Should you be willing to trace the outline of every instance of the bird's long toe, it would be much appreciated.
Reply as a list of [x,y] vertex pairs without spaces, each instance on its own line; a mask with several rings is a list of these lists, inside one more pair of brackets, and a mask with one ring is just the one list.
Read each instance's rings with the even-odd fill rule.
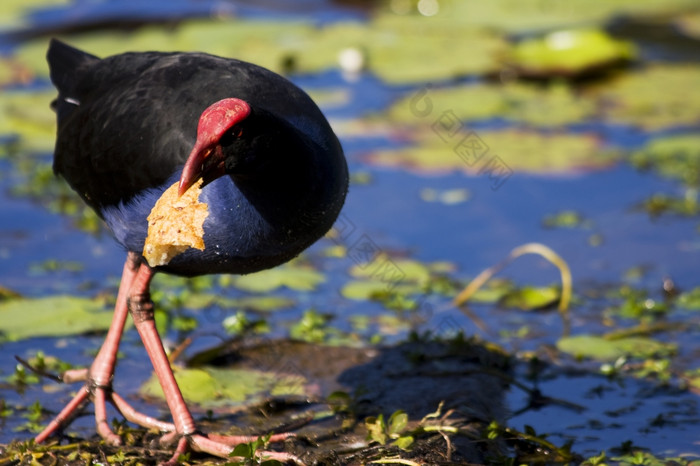
[[[235,446],[242,443],[248,443],[256,440],[260,437],[252,436],[226,436],[214,434],[194,434],[186,437],[189,447],[196,451],[205,453],[224,458],[229,458],[236,461],[244,461],[246,458],[230,456],[234,450]],[[261,460],[275,460],[285,463],[304,464],[300,459],[291,453],[262,450],[255,451],[255,457]],[[295,435],[291,433],[283,433],[270,436],[268,441],[273,442],[279,442]]]
[[175,428],[174,424],[162,421],[147,415],[138,411],[134,408],[122,397],[114,391],[111,395],[111,402],[122,415],[125,419],[133,423],[148,429],[155,429],[162,432],[174,432]]
[[89,376],[89,368],[82,368],[80,369],[71,369],[67,370],[60,375],[60,378],[63,383],[70,384],[83,381],[84,382],[88,380]]
[[114,446],[120,446],[122,442],[121,438],[112,431],[107,420],[106,405],[107,396],[106,393],[106,389],[98,387],[94,390],[93,399],[95,413],[96,429],[97,433],[104,439],[107,444]]

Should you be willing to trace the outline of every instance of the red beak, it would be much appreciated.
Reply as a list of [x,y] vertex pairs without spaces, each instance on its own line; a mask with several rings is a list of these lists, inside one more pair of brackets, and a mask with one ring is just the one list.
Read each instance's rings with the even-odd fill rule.
[[194,184],[200,179],[204,178],[205,184],[225,175],[225,158],[220,145],[218,143],[223,135],[231,128],[245,119],[250,113],[250,107],[245,101],[234,98],[229,98],[218,101],[207,108],[202,114],[199,121],[197,132],[197,139],[183,169],[180,179],[178,193],[181,196]]

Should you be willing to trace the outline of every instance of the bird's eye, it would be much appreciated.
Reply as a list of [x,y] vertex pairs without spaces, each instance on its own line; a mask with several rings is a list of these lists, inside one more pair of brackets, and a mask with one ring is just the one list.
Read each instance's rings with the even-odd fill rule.
[[224,135],[219,139],[219,144],[223,146],[231,145],[235,140],[241,137],[243,133],[243,129],[239,126],[234,126],[224,133]]

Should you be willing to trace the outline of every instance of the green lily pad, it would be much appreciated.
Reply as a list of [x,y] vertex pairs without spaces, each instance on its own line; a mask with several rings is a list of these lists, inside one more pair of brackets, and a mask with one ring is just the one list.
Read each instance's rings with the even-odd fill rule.
[[694,370],[689,370],[685,372],[682,376],[688,385],[691,391],[697,394],[700,393],[700,369],[696,369]]
[[652,170],[662,176],[683,182],[686,186],[695,187],[700,187],[700,134],[683,134],[654,139],[643,148],[633,153],[630,158],[630,162],[638,169],[647,170]]
[[245,291],[263,293],[269,292],[284,287],[299,291],[313,291],[317,286],[325,281],[325,276],[321,273],[309,266],[301,265],[293,262],[271,269],[266,270],[252,274],[232,277],[231,282],[235,287]]
[[383,281],[375,280],[354,280],[345,284],[341,290],[341,295],[348,299],[359,300],[369,300],[385,296],[390,291],[397,294],[402,295],[418,294],[423,290],[422,287],[412,283],[388,283]]
[[258,312],[270,312],[288,308],[293,306],[296,302],[292,299],[278,296],[249,296],[238,298],[234,298],[228,299],[220,298],[218,304],[224,307],[240,309],[246,309]]
[[607,339],[603,337],[594,335],[577,335],[579,336],[563,337],[557,343],[557,348],[576,357],[584,357],[604,361],[614,361],[620,357],[627,356],[638,358],[646,358],[673,354],[676,350],[676,345],[657,341],[650,338],[640,337],[631,337],[616,339]]
[[471,302],[478,303],[493,304],[498,302],[507,295],[515,290],[515,286],[510,280],[495,278],[490,280],[471,295],[469,301]]
[[37,7],[47,7],[53,5],[61,5],[70,3],[70,0],[4,0],[0,6],[0,29],[13,29],[27,24],[25,17],[28,12]]
[[347,283],[345,290],[357,300],[360,295],[367,296],[377,292],[386,292],[388,287],[394,292],[398,292],[403,294],[419,292],[432,281],[434,274],[446,273],[454,269],[453,264],[441,261],[429,263],[423,263],[419,261],[405,258],[397,259],[391,258],[385,254],[379,254],[373,258],[371,262],[353,265],[350,270],[350,275],[360,280]]
[[53,151],[56,128],[55,115],[50,108],[50,103],[56,96],[55,91],[33,92],[0,92],[0,135],[7,136],[18,136],[19,149],[31,152],[40,152],[44,153]]
[[605,313],[631,319],[645,319],[658,317],[668,313],[670,309],[664,301],[660,300],[656,300],[649,297],[645,291],[630,291],[628,295],[620,305],[608,309]]
[[509,292],[500,299],[500,304],[505,307],[518,308],[524,310],[532,310],[541,309],[555,305],[558,301],[561,293],[559,289],[552,287],[543,287],[539,288],[533,287],[524,287]]
[[[609,167],[617,159],[617,153],[603,148],[597,136],[592,134],[572,134],[558,133],[544,134],[530,130],[509,129],[496,131],[482,131],[477,134],[462,132],[453,137],[447,142],[438,134],[430,130],[419,130],[413,146],[397,149],[375,151],[367,157],[370,163],[385,167],[403,168],[422,173],[439,173],[461,171],[470,174],[484,174],[488,176],[495,172],[497,176],[519,173],[536,173],[561,174]],[[474,148],[477,142],[480,149],[477,152]]]
[[[452,21],[445,21],[441,18],[430,18],[414,15],[401,16],[388,14],[378,14],[369,23],[337,23],[323,29],[321,37],[304,53],[302,61],[322,56],[326,49],[331,48],[334,60],[340,50],[350,47],[365,51],[369,69],[386,81],[394,83],[423,82],[473,74],[482,74],[496,71],[499,67],[498,58],[506,49],[506,42],[499,34],[480,28],[464,28],[462,24]],[[312,71],[321,67],[308,65],[301,67]]]
[[506,84],[472,84],[432,90],[426,88],[413,93],[397,101],[386,114],[387,118],[395,122],[412,125],[421,124],[433,125],[439,120],[446,117],[445,112],[450,112],[458,120],[465,124],[471,121],[477,121],[497,117],[541,127],[560,126],[574,123],[595,117],[597,112],[595,99],[581,98],[567,82],[553,82],[544,87],[530,83],[511,82]]
[[259,312],[270,312],[290,307],[295,303],[293,299],[277,296],[248,296],[237,298],[229,298],[211,293],[197,293],[188,296],[183,302],[183,307],[189,309],[198,310],[207,308],[213,306],[218,306],[230,309],[244,309]]
[[664,214],[671,214],[686,217],[692,217],[700,214],[700,204],[697,198],[697,191],[694,189],[689,189],[684,197],[680,197],[670,196],[664,193],[657,193],[652,195],[641,203],[640,207],[647,212],[650,216],[655,217]]
[[678,65],[654,65],[634,73],[627,73],[614,80],[603,83],[598,88],[586,93],[590,97],[605,103],[603,109],[603,117],[610,122],[634,125],[649,130],[659,129],[676,126],[694,126],[700,122],[700,96],[695,90],[700,79],[700,66],[680,64]]
[[[184,397],[188,402],[195,403],[203,407],[217,407],[229,405],[238,405],[268,396],[296,396],[304,394],[305,378],[297,374],[287,374],[279,372],[267,372],[243,369],[223,369],[207,367],[208,368],[192,368],[175,370],[175,377]],[[140,388],[141,395],[164,399],[162,389],[154,373]]]
[[293,340],[297,340],[315,344],[321,344],[327,346],[355,346],[358,342],[356,336],[345,332],[335,327],[330,324],[333,318],[331,314],[325,313],[321,313],[313,309],[307,309],[303,314],[301,318],[289,328],[289,335]]
[[380,314],[376,320],[381,335],[398,335],[399,333],[408,331],[411,325],[409,321],[404,317],[394,314]]
[[339,88],[337,89],[308,89],[307,91],[309,95],[319,107],[325,110],[343,106],[349,103],[352,97],[352,96],[348,89]]
[[571,77],[580,75],[605,66],[631,60],[636,56],[635,49],[631,43],[614,39],[604,31],[595,29],[581,29],[577,30],[560,30],[549,33],[541,38],[524,40],[515,46],[511,52],[508,61],[521,75],[542,77],[555,76],[564,76]]
[[428,281],[431,273],[429,265],[410,259],[392,259],[385,255],[379,255],[374,258],[371,263],[354,265],[350,270],[350,274],[354,277],[361,278],[373,278],[376,274],[376,270],[381,263],[390,262],[396,270],[396,281],[407,282],[424,283]]
[[700,287],[696,287],[691,290],[681,293],[678,297],[676,301],[679,307],[690,310],[700,310]]
[[516,2],[505,0],[495,0],[480,2],[466,2],[462,0],[440,0],[440,11],[433,17],[462,25],[462,27],[486,27],[510,33],[520,33],[550,30],[554,28],[571,27],[595,24],[602,25],[614,17],[623,15],[656,17],[694,10],[698,4],[692,0],[651,0],[643,2],[631,2],[627,0],[614,0],[603,2],[592,2],[584,0],[551,1],[535,0],[520,0]]
[[584,217],[578,212],[570,210],[565,210],[555,214],[546,216],[542,223],[547,228],[590,228],[592,222]]
[[[311,39],[316,30],[311,26],[300,22],[244,21],[233,19],[206,20],[198,19],[181,23],[176,28],[152,25],[126,32],[103,31],[89,32],[66,39],[70,44],[96,55],[102,57],[130,51],[204,51],[212,54],[231,57],[253,62],[278,72],[285,72],[284,66],[291,47],[302,46]],[[48,72],[45,57],[49,39],[40,39],[28,43],[20,48],[16,56],[17,61],[39,75],[47,76]]]
[[[418,16],[399,16],[388,14],[377,14],[369,22],[337,22],[318,29],[301,22],[256,21],[231,19],[187,21],[176,28],[149,26],[128,33],[92,32],[71,38],[71,43],[98,56],[105,56],[129,50],[200,51],[251,61],[278,72],[315,72],[339,66],[339,54],[350,47],[366,55],[369,69],[387,81],[396,82],[418,82],[468,74],[492,72],[499,68],[498,56],[507,46],[501,35],[481,28],[465,29],[458,23],[433,20]],[[47,42],[42,39],[21,48],[18,61],[38,75],[46,75],[44,58]],[[332,97],[337,102],[342,102],[347,96],[337,94]],[[431,66],[420,66],[429,56]]]
[[77,297],[62,295],[31,299],[12,299],[0,302],[0,341],[15,341],[33,337],[56,337],[81,334],[89,332],[104,331],[108,329],[112,319],[112,312],[106,308],[104,300]]
[[[104,56],[130,50],[180,50],[187,51],[198,50],[254,62],[278,72],[314,72],[338,67],[340,53],[351,48],[362,55],[368,69],[386,81],[400,83],[443,80],[458,76],[499,72],[508,47],[502,33],[550,29],[603,23],[614,15],[633,12],[676,13],[692,8],[694,0],[651,1],[641,5],[622,0],[603,5],[587,3],[581,0],[567,2],[534,0],[525,0],[516,4],[505,0],[479,3],[443,0],[437,13],[429,17],[418,14],[397,14],[380,9],[366,22],[337,22],[320,27],[314,27],[301,21],[241,20],[234,18],[200,19],[180,23],[177,27],[153,25],[126,32],[102,31],[84,33],[70,38],[72,43],[97,55]],[[47,72],[44,58],[47,40],[39,39],[21,47],[16,61],[38,75],[45,76]],[[585,44],[596,42],[597,46],[583,45],[582,51],[613,49],[610,42],[600,38],[601,31],[588,32],[570,43]],[[581,54],[569,53],[560,58],[568,62]],[[16,0],[11,0],[12,5],[20,5]],[[340,94],[332,99],[345,99]]]
[[347,246],[339,244],[338,245],[334,245],[326,247],[323,251],[324,256],[328,257],[337,258],[345,258],[347,255]]

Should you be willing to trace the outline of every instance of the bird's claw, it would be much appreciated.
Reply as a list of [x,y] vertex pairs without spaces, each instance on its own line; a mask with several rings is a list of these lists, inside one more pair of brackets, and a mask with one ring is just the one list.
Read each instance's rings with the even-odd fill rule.
[[[122,438],[111,429],[107,420],[106,405],[108,400],[126,420],[146,428],[159,430],[166,433],[161,437],[159,443],[165,446],[177,442],[177,446],[171,459],[163,464],[168,465],[180,464],[178,458],[189,450],[205,453],[224,458],[229,458],[235,447],[240,444],[257,441],[258,436],[205,434],[196,433],[188,435],[176,433],[174,424],[158,420],[136,410],[123,398],[108,386],[99,386],[89,376],[87,370],[77,370],[69,377],[78,377],[87,382],[74,398],[37,438],[42,441],[67,424],[91,398],[94,403],[96,430],[106,443],[112,446],[122,446]],[[289,453],[259,450],[255,452],[255,457],[261,459],[272,459],[285,463],[304,464],[299,458]],[[266,440],[270,442],[280,442],[296,435],[292,433],[282,433],[269,436]]]
[[[210,454],[214,456],[225,458],[236,461],[243,461],[247,458],[239,457],[232,457],[231,455],[236,445],[252,442],[260,438],[255,436],[229,436],[214,434],[205,434],[195,433],[190,435],[184,435],[179,438],[177,446],[171,459],[162,464],[167,466],[180,464],[179,460],[180,456],[190,450]],[[303,461],[291,453],[259,450],[254,451],[255,458],[262,460],[275,460],[284,463],[293,463],[300,466],[304,466]],[[279,442],[295,435],[291,433],[283,433],[270,436],[266,441],[273,442]],[[165,442],[173,442],[176,433],[168,433],[161,438],[161,443]]]
[[67,370],[60,375],[60,379],[63,383],[70,384],[82,381],[87,382],[89,381],[89,368],[83,368],[81,369],[71,369]]
[[[90,398],[94,404],[96,428],[99,435],[109,444],[113,446],[118,446],[122,444],[121,438],[113,432],[107,420],[106,404],[108,400],[124,418],[129,421],[146,428],[158,429],[163,432],[172,432],[176,429],[172,423],[164,422],[142,413],[133,408],[124,398],[112,390],[111,386],[102,386],[97,384],[89,376],[88,370],[77,370],[69,376],[71,381],[85,380],[85,385],[72,400],[47,426],[36,438],[37,443],[41,443],[51,435],[65,426],[77,415]],[[62,376],[66,382],[66,373]]]

